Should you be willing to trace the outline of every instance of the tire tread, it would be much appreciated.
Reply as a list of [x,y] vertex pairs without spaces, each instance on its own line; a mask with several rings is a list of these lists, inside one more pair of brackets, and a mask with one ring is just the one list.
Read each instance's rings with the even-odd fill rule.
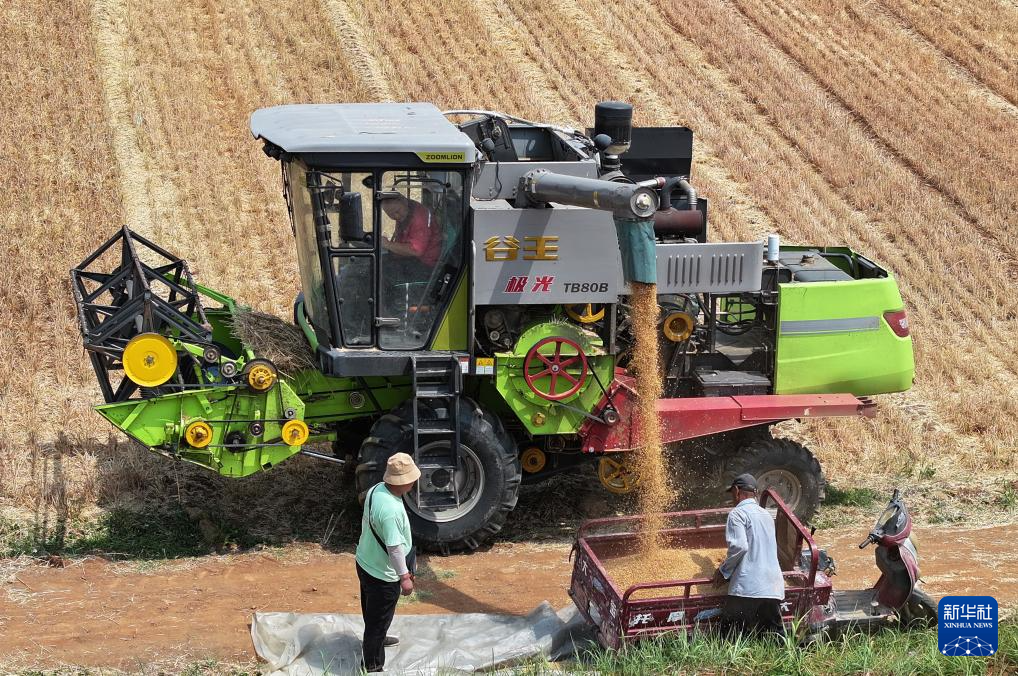
[[[461,549],[475,550],[502,530],[510,512],[517,506],[522,472],[515,444],[500,420],[468,398],[460,398],[460,439],[468,435],[475,438],[496,440],[487,446],[496,452],[496,463],[502,474],[502,494],[495,503],[495,508],[484,522],[464,532],[433,540],[419,540],[423,547],[445,553]],[[390,455],[412,444],[408,440],[412,433],[409,408],[412,403],[408,401],[377,420],[368,437],[363,441],[356,470],[356,481],[359,500],[362,504],[367,490],[382,480],[386,461]],[[419,539],[415,532],[415,540]]]

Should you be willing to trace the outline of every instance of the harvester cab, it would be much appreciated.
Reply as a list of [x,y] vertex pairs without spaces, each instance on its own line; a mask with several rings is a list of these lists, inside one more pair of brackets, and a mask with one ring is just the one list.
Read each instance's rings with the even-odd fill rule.
[[[297,453],[355,466],[359,494],[381,479],[386,458],[399,451],[414,454],[423,476],[407,499],[416,541],[441,549],[476,546],[497,532],[516,503],[520,485],[595,461],[604,488],[618,493],[632,491],[639,479],[627,458],[641,447],[634,381],[627,369],[634,339],[629,297],[632,284],[657,284],[664,393],[657,405],[665,444],[700,440],[723,475],[751,471],[803,517],[810,516],[823,496],[823,478],[817,460],[802,445],[769,436],[769,425],[790,418],[872,414],[870,395],[909,389],[913,373],[911,340],[894,277],[849,248],[779,246],[777,242],[709,242],[706,203],[691,183],[692,133],[682,128],[633,128],[628,104],[598,103],[593,130],[582,131],[482,110],[441,111],[429,104],[283,105],[254,112],[251,131],[280,167],[301,285],[292,324],[256,313],[192,281],[186,263],[126,226],[71,273],[82,332],[106,402],[96,408],[112,423],[152,450],[238,478],[268,468]],[[333,442],[333,453],[314,448],[314,442]]]
[[469,197],[475,146],[431,106],[285,106],[257,111],[252,118],[252,130],[265,141],[265,152],[281,162],[284,188],[296,242],[298,268],[304,294],[297,315],[317,344],[324,371],[334,376],[404,375],[412,351],[431,350],[440,320],[460,282],[471,243],[468,234]]

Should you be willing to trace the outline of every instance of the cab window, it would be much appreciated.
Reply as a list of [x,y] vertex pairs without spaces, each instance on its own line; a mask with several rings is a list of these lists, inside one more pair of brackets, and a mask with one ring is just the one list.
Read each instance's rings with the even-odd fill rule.
[[404,170],[383,172],[375,198],[378,205],[380,250],[379,298],[379,347],[386,349],[418,349],[424,347],[462,265],[463,195],[463,174],[445,171]]

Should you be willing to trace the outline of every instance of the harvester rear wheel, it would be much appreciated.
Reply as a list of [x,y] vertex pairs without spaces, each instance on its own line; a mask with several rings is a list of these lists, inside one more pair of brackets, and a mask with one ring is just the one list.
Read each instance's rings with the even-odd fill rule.
[[[461,398],[459,419],[461,471],[457,472],[457,483],[461,475],[470,495],[460,495],[462,514],[454,510],[440,511],[430,515],[412,502],[414,491],[404,497],[415,543],[423,548],[444,553],[455,550],[475,549],[500,530],[517,503],[522,471],[515,445],[499,420],[469,399]],[[408,402],[377,420],[361,446],[356,474],[357,490],[362,504],[366,490],[382,480],[387,459],[398,451],[413,455],[412,413]]]
[[813,517],[823,497],[825,482],[819,462],[807,448],[796,442],[786,439],[759,438],[749,442],[725,461],[722,479],[726,488],[738,474],[749,473],[757,479],[760,492],[770,487],[776,492],[801,521],[807,521]]

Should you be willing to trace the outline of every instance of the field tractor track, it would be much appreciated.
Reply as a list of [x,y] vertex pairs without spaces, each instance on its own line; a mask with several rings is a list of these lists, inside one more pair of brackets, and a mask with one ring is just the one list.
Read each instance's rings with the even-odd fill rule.
[[[147,167],[145,155],[141,152],[136,124],[128,94],[130,82],[127,72],[127,8],[125,0],[94,0],[92,16],[102,87],[107,109],[107,119],[112,135],[115,158],[119,167],[121,194],[128,224],[140,234],[153,238],[159,238],[152,203],[154,196],[152,192],[153,181]],[[164,200],[170,196],[163,194]]]
[[1018,103],[1014,100],[985,81],[947,52],[929,36],[912,24],[904,17],[892,9],[887,3],[874,0],[872,5],[877,12],[916,42],[937,55],[955,75],[984,96],[989,103],[1012,115],[1018,116]]
[[1013,60],[1018,41],[1018,8],[1003,0],[975,3],[963,6],[944,0],[880,0],[881,4],[933,44],[950,59],[961,65],[988,88],[1013,105],[1018,106],[1018,78],[1015,74]]
[[351,65],[372,99],[376,101],[384,101],[393,100],[394,93],[390,86],[389,78],[367,45],[367,40],[363,29],[346,0],[321,0],[331,20],[342,49],[349,55]]
[[886,153],[913,174],[923,183],[936,190],[970,226],[1005,250],[1013,261],[1018,260],[1018,246],[1012,240],[988,230],[980,224],[979,220],[966,206],[960,195],[943,181],[925,170],[897,147],[868,120],[865,113],[853,107],[852,103],[841,95],[836,87],[825,81],[817,68],[810,66],[785,47],[772,31],[744,10],[738,2],[731,5],[732,9],[737,12],[777,49],[798,66],[802,71],[823,84],[826,92],[835,102],[851,114],[866,131],[868,136]]
[[509,62],[515,62],[523,75],[530,83],[533,93],[534,105],[539,105],[542,113],[552,119],[566,120],[571,116],[566,106],[564,98],[541,67],[539,62],[525,46],[528,42],[520,33],[519,23],[512,18],[512,13],[505,0],[472,0],[473,9],[486,20],[489,38],[502,58]]
[[[760,5],[741,1],[738,6],[801,63],[812,65],[812,74],[835,91],[872,129],[912,163],[925,179],[951,197],[964,203],[964,209],[997,234],[1002,246],[1015,254],[1009,239],[1010,229],[1003,215],[1016,208],[1016,195],[996,189],[997,176],[1018,174],[1018,157],[999,150],[1018,143],[1018,127],[1010,114],[990,105],[948,69],[942,61],[878,16],[861,11],[847,0],[808,0],[804,2],[766,0]],[[876,89],[887,88],[890,96],[875,96]],[[926,121],[919,128],[908,121],[919,119]],[[924,133],[927,128],[938,133]]]
[[[927,262],[920,253],[925,242],[920,234],[907,227],[897,227],[898,237],[905,239],[910,246],[891,246],[878,222],[869,215],[867,205],[854,202],[857,191],[835,183],[812,155],[801,145],[799,140],[777,123],[759,96],[767,95],[752,95],[733,77],[730,81],[739,88],[743,105],[753,106],[759,116],[798,156],[801,162],[810,166],[813,174],[829,188],[843,203],[844,207],[858,215],[860,222],[846,236],[855,237],[864,249],[879,254],[884,261],[890,263],[898,262],[898,268],[904,270],[922,266]],[[893,161],[916,177],[917,181],[924,182],[901,156],[872,134],[869,129],[859,124],[853,111],[835,97],[827,101],[858,127],[858,133],[874,144],[877,164],[882,160]],[[987,320],[993,319],[996,315],[987,304],[976,300],[985,288],[974,283],[967,284],[960,278],[951,276],[937,281],[939,287],[947,283],[970,312]],[[984,347],[993,354],[1002,370],[1012,383],[1018,382],[1008,348],[1000,346],[999,340],[984,341]],[[913,291],[912,286],[921,286],[912,279],[901,288],[911,307],[921,307],[923,298],[935,293],[931,285]],[[775,44],[773,49],[814,86],[821,97],[830,93],[797,62]],[[733,12],[746,19],[747,28],[768,44],[774,43],[743,14],[733,7]],[[665,19],[677,33],[686,34],[687,27],[668,15]],[[946,235],[959,240],[957,246],[964,245],[962,238],[952,232]],[[720,55],[712,65],[722,68]],[[994,239],[993,234],[980,231],[985,238]],[[981,379],[980,373],[973,371],[972,378]],[[955,211],[959,218],[966,218],[964,213]],[[945,205],[957,206],[945,198]],[[1007,280],[1002,278],[1001,283],[1006,284]]]

